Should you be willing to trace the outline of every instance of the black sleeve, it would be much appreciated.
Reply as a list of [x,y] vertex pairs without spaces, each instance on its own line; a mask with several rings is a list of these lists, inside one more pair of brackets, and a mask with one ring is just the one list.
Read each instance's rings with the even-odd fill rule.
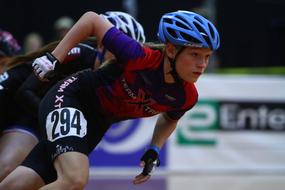
[[94,65],[97,54],[97,50],[94,48],[85,44],[79,43],[78,45],[73,48],[69,51],[67,56],[62,64],[60,64],[60,67],[58,67],[57,71],[56,71],[58,75],[62,75],[67,76],[76,72],[82,70],[89,68],[94,68]]
[[23,83],[19,89],[18,90],[15,97],[17,102],[30,114],[31,114],[35,117],[37,117],[39,105],[41,100],[43,96],[43,89],[50,85],[49,82],[43,82],[38,79],[34,74],[31,74]]
[[0,128],[4,127],[7,123],[8,121],[13,120],[15,113],[18,109],[18,105],[15,103],[14,98],[15,94],[22,83],[30,74],[31,72],[31,68],[32,67],[27,64],[22,64],[11,69],[1,75],[0,76]]

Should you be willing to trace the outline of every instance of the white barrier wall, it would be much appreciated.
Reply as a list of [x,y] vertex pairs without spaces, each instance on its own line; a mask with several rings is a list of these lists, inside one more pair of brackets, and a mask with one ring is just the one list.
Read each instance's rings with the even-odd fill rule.
[[198,104],[183,117],[176,132],[172,137],[169,144],[168,159],[168,169],[176,171],[211,172],[285,172],[285,77],[251,76],[228,76],[204,75],[197,83],[197,87],[200,95]]

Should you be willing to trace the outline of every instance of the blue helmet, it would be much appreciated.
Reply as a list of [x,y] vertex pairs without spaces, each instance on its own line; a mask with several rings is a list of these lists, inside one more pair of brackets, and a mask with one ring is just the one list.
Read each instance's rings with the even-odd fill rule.
[[219,33],[213,24],[208,20],[202,16],[196,13],[188,11],[178,11],[169,13],[163,15],[160,21],[158,34],[158,38],[161,42],[166,43],[168,42],[180,46],[200,47],[209,48],[215,50],[219,48],[220,42]]

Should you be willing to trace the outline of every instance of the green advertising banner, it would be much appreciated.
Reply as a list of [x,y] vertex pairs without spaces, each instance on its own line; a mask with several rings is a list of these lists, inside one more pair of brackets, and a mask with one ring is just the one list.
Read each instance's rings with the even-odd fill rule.
[[197,104],[182,117],[174,134],[170,140],[168,157],[170,170],[188,171],[235,172],[285,172],[285,77],[247,76],[226,76],[208,75],[201,78],[197,85],[199,92],[199,100]]

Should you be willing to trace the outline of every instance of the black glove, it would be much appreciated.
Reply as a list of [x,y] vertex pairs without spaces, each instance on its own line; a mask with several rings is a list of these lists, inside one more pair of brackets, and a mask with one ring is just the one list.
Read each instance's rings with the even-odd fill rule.
[[142,175],[146,176],[151,174],[151,173],[154,168],[154,167],[158,167],[160,164],[159,156],[157,152],[156,151],[152,149],[148,149],[144,154],[141,159],[141,161],[144,161],[145,165],[142,172]]
[[53,78],[58,70],[59,70],[61,64],[56,57],[51,54],[51,53],[48,52],[45,54],[49,60],[50,61],[53,63],[54,67],[54,68],[53,72],[47,73],[46,78],[49,79]]

